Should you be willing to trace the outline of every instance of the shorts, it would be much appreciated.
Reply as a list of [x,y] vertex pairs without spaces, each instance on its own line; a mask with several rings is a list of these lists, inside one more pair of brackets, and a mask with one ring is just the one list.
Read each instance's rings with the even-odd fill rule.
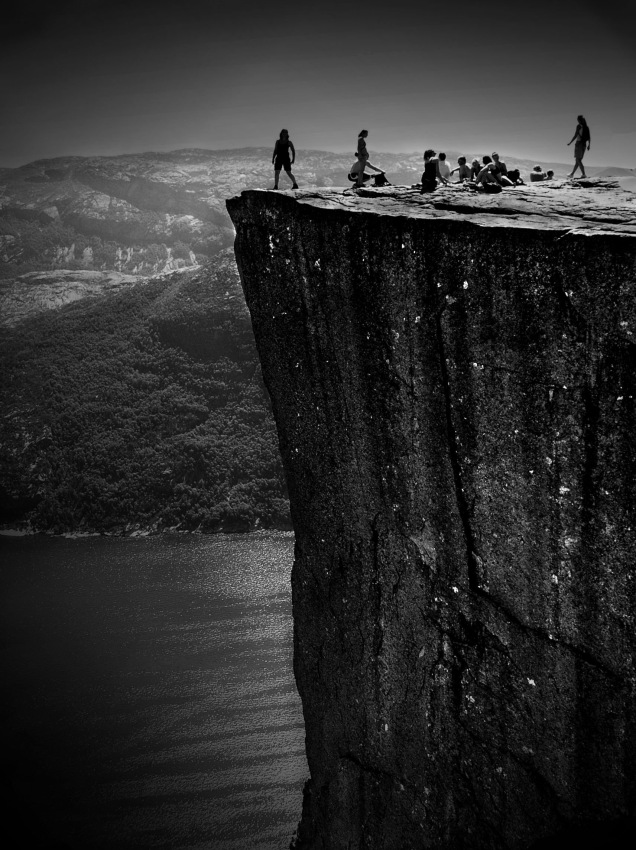
[[291,172],[291,163],[289,157],[276,157],[274,164],[274,170],[280,171],[284,169],[287,172]]
[[581,159],[582,161],[585,151],[585,142],[575,142],[574,155],[575,159]]

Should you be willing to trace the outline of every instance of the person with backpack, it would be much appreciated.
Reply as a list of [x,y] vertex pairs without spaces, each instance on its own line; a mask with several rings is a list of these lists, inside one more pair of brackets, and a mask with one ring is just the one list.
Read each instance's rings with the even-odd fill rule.
[[574,135],[568,144],[568,146],[574,142],[575,144],[574,151],[575,165],[572,171],[567,177],[573,178],[577,168],[580,168],[582,177],[585,178],[586,176],[585,170],[582,162],[586,147],[589,152],[591,137],[590,131],[586,119],[581,115],[577,115],[577,126]]
[[292,189],[299,189],[291,168],[295,160],[295,148],[289,137],[288,129],[282,129],[275,144],[272,159],[274,166],[274,178],[275,182],[274,189],[279,189],[279,183],[280,173],[283,168],[287,175],[292,182]]

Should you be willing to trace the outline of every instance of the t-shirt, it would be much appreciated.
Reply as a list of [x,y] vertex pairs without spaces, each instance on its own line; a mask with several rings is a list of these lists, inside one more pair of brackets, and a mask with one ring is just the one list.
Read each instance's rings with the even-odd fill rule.
[[451,170],[449,165],[446,160],[438,160],[439,173],[441,177],[446,179],[450,179],[450,174]]

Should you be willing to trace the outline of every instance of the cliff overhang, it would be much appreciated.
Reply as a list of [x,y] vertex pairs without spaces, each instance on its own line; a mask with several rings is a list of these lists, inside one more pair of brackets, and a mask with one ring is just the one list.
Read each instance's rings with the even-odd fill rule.
[[636,814],[635,556],[636,544],[636,196],[597,180],[578,184],[534,184],[487,197],[453,187],[425,196],[406,188],[285,192],[249,191],[227,202],[236,230],[236,257],[275,414],[297,542],[292,578],[296,677],[304,709],[310,773],[298,835],[298,848],[524,848],[579,823],[604,823]]

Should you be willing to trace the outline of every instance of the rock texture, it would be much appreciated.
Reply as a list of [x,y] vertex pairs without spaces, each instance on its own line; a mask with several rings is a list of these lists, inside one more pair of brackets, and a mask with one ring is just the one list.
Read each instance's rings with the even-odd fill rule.
[[594,180],[576,184],[537,184],[486,197],[451,187],[427,197],[405,189],[283,193],[247,191],[227,203],[237,231],[235,249],[267,385],[272,398],[289,489],[296,540],[293,586],[296,678],[303,703],[310,773],[296,845],[304,849],[525,848],[583,823],[606,823],[636,814],[635,593],[636,514],[636,197]]
[[21,276],[14,280],[0,281],[0,327],[13,327],[22,321],[48,310],[55,309],[87,297],[104,296],[144,281],[137,276],[122,274],[118,272],[105,272],[82,270],[75,271],[61,270],[56,272],[32,272]]

